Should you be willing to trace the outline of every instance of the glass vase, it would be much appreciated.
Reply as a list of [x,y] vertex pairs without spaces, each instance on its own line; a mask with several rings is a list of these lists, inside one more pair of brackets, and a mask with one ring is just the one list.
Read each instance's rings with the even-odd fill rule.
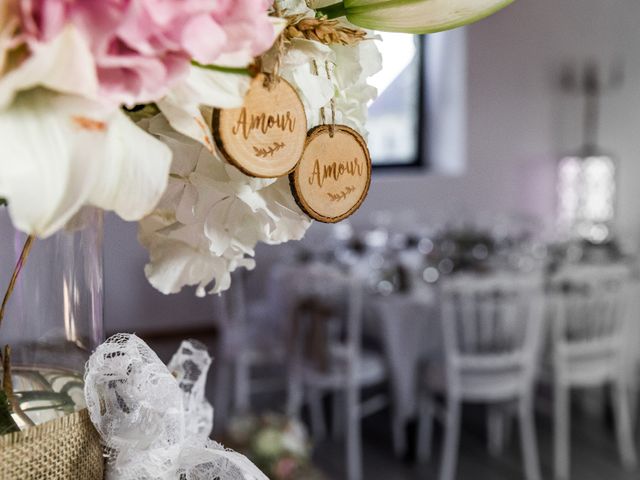
[[[84,365],[90,354],[103,339],[102,213],[96,209],[84,208],[62,230],[46,239],[35,239],[16,281],[0,327],[0,348],[9,345],[11,349],[10,361],[13,390],[12,414],[15,424],[22,430],[84,409],[83,380]],[[0,296],[5,294],[15,267],[21,255],[27,236],[13,228],[6,208],[0,208]]]

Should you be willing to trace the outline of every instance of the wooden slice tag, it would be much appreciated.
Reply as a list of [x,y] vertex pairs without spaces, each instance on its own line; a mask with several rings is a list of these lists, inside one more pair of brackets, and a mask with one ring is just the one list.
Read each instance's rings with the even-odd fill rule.
[[307,123],[304,107],[298,95],[292,86],[280,77],[270,89],[265,84],[265,75],[259,74],[252,81],[241,108],[232,109],[214,110],[212,124],[213,134],[216,144],[226,159],[246,174],[257,177],[267,178],[283,176],[292,171],[302,155],[306,138]]
[[365,140],[355,130],[343,125],[335,125],[333,138],[330,134],[330,126],[323,125],[314,128],[309,132],[304,152],[298,165],[290,175],[292,191],[300,207],[311,217],[324,223],[335,223],[353,214],[363,202],[368,192],[371,179],[371,160]]

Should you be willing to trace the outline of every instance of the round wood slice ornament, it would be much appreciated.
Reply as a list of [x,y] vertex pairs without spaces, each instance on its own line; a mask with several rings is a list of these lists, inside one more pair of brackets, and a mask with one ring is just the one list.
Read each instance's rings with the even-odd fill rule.
[[[355,130],[343,125],[323,125],[314,128],[309,132],[304,152],[298,165],[290,175],[290,180],[292,191],[299,205],[310,217],[325,223],[334,223],[346,218],[355,212],[363,202],[368,192],[371,179],[371,160],[365,140]],[[333,136],[330,134],[333,127]]]
[[227,160],[248,175],[265,178],[279,177],[288,174],[296,165],[302,154],[306,138],[307,124],[305,111],[302,103],[294,88],[282,78],[277,78],[272,85],[268,85],[264,74],[258,74],[252,81],[242,107],[234,109],[214,109],[212,124],[213,134],[217,146]]

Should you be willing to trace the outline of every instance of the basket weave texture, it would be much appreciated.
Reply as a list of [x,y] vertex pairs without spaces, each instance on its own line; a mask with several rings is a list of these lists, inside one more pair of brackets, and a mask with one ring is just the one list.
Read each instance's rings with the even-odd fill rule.
[[104,458],[99,436],[91,423],[87,410],[85,409],[73,414],[18,432],[0,436],[0,480],[102,480],[104,473]]

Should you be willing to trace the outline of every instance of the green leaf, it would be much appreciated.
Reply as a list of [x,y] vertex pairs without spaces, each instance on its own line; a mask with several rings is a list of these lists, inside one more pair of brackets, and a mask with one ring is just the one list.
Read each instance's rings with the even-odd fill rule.
[[1,197],[0,198],[0,206],[6,206],[7,204],[7,203],[6,199],[5,199]]
[[18,427],[12,418],[10,405],[5,392],[0,390],[0,435],[19,431]]
[[191,64],[196,67],[208,70],[216,71],[224,73],[245,75],[250,76],[250,72],[247,68],[239,67],[229,67],[221,66],[210,64],[202,64],[192,59]]
[[336,18],[340,16],[346,16],[351,23],[363,28],[381,31],[399,32],[419,34],[440,32],[469,24],[482,19],[502,9],[515,0],[342,0],[344,1],[317,10],[331,18]]

